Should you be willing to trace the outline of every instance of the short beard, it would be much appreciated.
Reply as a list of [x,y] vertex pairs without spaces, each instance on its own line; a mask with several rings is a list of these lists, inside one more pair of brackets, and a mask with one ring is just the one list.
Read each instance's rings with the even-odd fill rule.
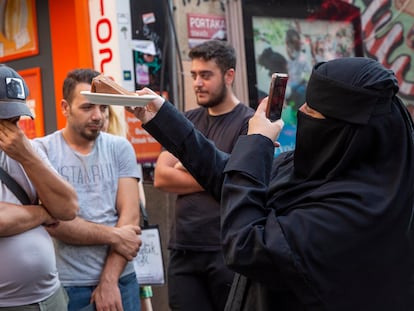
[[80,132],[80,135],[85,139],[89,141],[95,141],[100,134],[101,130],[98,131],[94,132],[93,132],[90,134],[84,131]]
[[211,108],[219,105],[223,102],[227,95],[228,90],[227,89],[223,81],[222,87],[220,91],[217,95],[210,99],[211,100],[203,104],[200,104],[200,102],[198,102],[198,105],[206,108]]

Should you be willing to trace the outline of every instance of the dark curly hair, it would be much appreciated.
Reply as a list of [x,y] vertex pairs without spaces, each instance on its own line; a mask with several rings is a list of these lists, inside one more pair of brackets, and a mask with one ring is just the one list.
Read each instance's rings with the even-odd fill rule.
[[222,72],[224,73],[231,68],[235,69],[236,65],[236,56],[234,48],[228,43],[224,41],[216,40],[210,40],[202,43],[196,46],[190,50],[189,55],[190,59],[196,59],[200,58],[206,61],[214,60]]

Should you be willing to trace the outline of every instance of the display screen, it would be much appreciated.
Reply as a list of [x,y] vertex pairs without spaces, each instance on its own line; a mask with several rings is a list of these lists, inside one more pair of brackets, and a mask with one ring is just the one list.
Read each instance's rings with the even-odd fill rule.
[[253,17],[252,23],[255,36],[254,41],[254,46],[256,77],[259,100],[267,94],[272,73],[277,72],[288,72],[289,78],[286,93],[286,101],[295,111],[304,101],[304,93],[313,65],[320,62],[342,57],[355,56],[354,43],[354,32],[352,23],[341,21],[326,21],[318,20],[310,21],[298,19],[283,18]]
[[279,6],[272,2],[261,1],[265,4],[261,9],[257,9],[257,3],[252,1],[246,1],[243,10],[244,21],[246,61],[249,87],[249,105],[255,109],[262,99],[267,96],[272,73],[277,72],[285,72],[289,74],[285,95],[285,103],[282,114],[285,126],[278,140],[281,145],[276,151],[276,155],[282,152],[294,149],[295,141],[298,108],[305,102],[306,87],[313,67],[316,63],[342,57],[362,56],[360,10],[349,4],[330,1],[322,1],[319,6],[311,8],[306,6],[293,8]]

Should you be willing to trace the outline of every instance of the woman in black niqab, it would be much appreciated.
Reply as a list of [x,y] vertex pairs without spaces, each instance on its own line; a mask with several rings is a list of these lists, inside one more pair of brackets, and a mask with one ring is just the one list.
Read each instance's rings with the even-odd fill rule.
[[[227,262],[234,270],[248,277],[248,285],[244,295],[242,310],[365,310],[413,310],[414,298],[412,289],[414,259],[409,247],[414,235],[410,230],[413,203],[414,177],[414,150],[411,120],[397,95],[398,85],[394,74],[372,59],[366,58],[345,58],[315,65],[307,89],[307,105],[323,115],[325,119],[316,119],[299,111],[295,151],[280,155],[274,162],[266,200],[246,184],[236,172],[233,177],[234,158],[226,169],[227,177],[223,189],[222,203],[223,209],[222,224],[223,244]],[[234,149],[232,157],[242,151]],[[239,220],[243,210],[243,226]],[[264,208],[259,206],[261,202],[266,202]],[[245,188],[236,188],[236,184]]]
[[280,128],[281,122],[271,123],[264,116],[265,102],[261,103],[249,127],[249,134],[240,137],[230,155],[222,153],[170,105],[163,105],[152,119],[143,126],[171,152],[177,157],[202,186],[221,202],[221,231],[223,252],[227,265],[238,273],[229,296],[226,311],[323,311],[414,311],[413,279],[414,269],[411,222],[414,199],[414,150],[412,122],[405,107],[397,96],[398,86],[394,74],[372,59],[366,58],[342,58],[315,65],[307,88],[306,105],[323,115],[322,119],[311,117],[303,106],[299,113],[295,151],[283,153],[274,159],[274,136]]

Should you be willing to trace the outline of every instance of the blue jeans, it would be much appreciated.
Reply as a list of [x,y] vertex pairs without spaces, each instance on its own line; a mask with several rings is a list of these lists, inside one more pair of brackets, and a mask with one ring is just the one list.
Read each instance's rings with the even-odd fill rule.
[[[119,279],[118,285],[121,293],[122,302],[124,311],[140,311],[140,307],[139,286],[136,277],[135,273],[131,273]],[[94,306],[90,306],[90,301],[92,293],[95,290],[96,286],[69,286],[65,288],[67,293],[69,297],[69,302],[68,311],[80,311],[83,307],[86,310],[95,310]]]

